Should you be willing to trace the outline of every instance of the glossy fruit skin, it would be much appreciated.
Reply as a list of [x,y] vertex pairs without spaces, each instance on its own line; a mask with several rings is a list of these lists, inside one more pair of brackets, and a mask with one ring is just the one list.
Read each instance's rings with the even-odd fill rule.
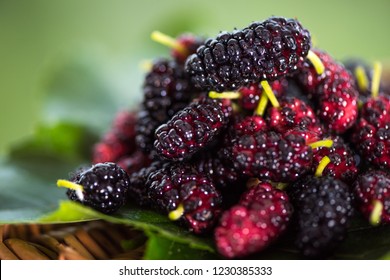
[[359,119],[353,128],[350,140],[355,146],[355,147],[362,157],[364,159],[371,165],[375,166],[377,168],[386,169],[390,167],[390,97],[386,96],[379,96],[375,98],[368,98],[362,106]]
[[122,157],[127,156],[131,154],[136,150],[135,139],[136,132],[135,131],[135,127],[137,120],[137,113],[135,112],[123,110],[118,112],[115,117],[113,121],[109,130],[105,133],[100,141],[93,146],[92,157],[92,161],[95,165],[97,163],[110,162],[114,162],[118,161]]
[[222,150],[218,150],[212,151],[207,151],[202,153],[190,162],[199,173],[207,175],[211,180],[218,190],[232,187],[235,185],[240,183],[240,180],[243,180],[243,176],[236,171],[232,162],[224,158],[221,155]]
[[189,230],[196,234],[202,234],[211,230],[214,226],[221,212],[221,196],[219,192],[211,181],[208,176],[198,172],[193,168],[187,165],[171,164],[153,172],[149,175],[146,184],[148,191],[148,195],[153,207],[165,213],[169,213],[175,210],[181,205],[184,209],[183,213],[178,220]]
[[[261,97],[264,91],[260,83],[254,83],[247,86],[244,86],[238,89],[240,96],[238,100],[238,104],[239,104],[241,108],[248,110],[255,110],[257,107]],[[276,98],[280,98],[283,96],[285,96],[288,85],[288,80],[285,78],[281,78],[271,82],[269,84]]]
[[198,48],[196,53],[188,57],[185,67],[191,78],[195,86],[203,90],[214,90],[220,92],[238,89],[239,87],[263,80],[273,81],[297,69],[297,64],[305,58],[310,48],[310,34],[297,20],[278,17],[272,17],[262,22],[254,22],[246,28],[232,32],[222,32],[214,39],[210,39],[206,40],[205,44]]
[[290,183],[296,180],[301,176],[308,172],[311,168],[312,162],[312,151],[311,147],[306,145],[305,138],[299,135],[291,134],[284,136],[274,131],[259,132],[238,136],[234,141],[233,147],[231,149],[231,157],[237,170],[248,176],[266,180],[270,180],[276,182],[285,182]]
[[390,224],[390,175],[388,172],[381,170],[370,170],[359,175],[353,186],[353,188],[360,212],[369,220],[374,207],[374,201],[379,201],[383,204],[383,209],[380,218],[380,224]]
[[89,168],[85,168],[72,175],[71,181],[75,183],[83,186],[83,191],[79,192],[68,188],[67,195],[71,200],[79,202],[103,213],[110,214],[115,212],[121,208],[127,201],[127,195],[129,187],[129,179],[128,175],[124,170],[114,163],[98,163]]
[[242,195],[239,203],[224,212],[214,233],[215,244],[219,253],[226,258],[242,258],[257,252],[261,252],[276,240],[286,229],[293,211],[286,193],[280,190],[274,188],[268,183],[262,182],[257,185],[252,187]]
[[190,158],[196,153],[205,148],[209,144],[216,140],[218,135],[225,129],[228,124],[231,110],[226,107],[230,107],[230,101],[226,100],[229,104],[224,104],[224,100],[205,98],[200,98],[176,114],[166,123],[162,125],[156,130],[154,146],[161,158],[172,161],[182,161]]
[[306,258],[323,258],[331,254],[346,237],[348,225],[353,214],[353,198],[348,186],[341,181],[328,176],[316,177],[310,175],[299,180],[292,185],[289,189],[289,193],[295,212],[295,221],[297,233],[296,241],[296,245],[302,255]]
[[165,59],[159,59],[154,62],[151,69],[145,77],[143,88],[143,97],[142,106],[138,116],[138,120],[136,126],[136,142],[139,148],[145,153],[150,153],[153,149],[154,135],[155,131],[159,126],[167,121],[176,113],[188,105],[195,93],[194,89],[187,75],[184,71],[183,66],[171,60]]
[[138,205],[143,206],[147,206],[149,207],[153,205],[153,203],[150,199],[148,195],[148,191],[147,182],[149,175],[158,170],[163,168],[167,164],[162,161],[155,160],[151,164],[147,166],[142,168],[136,172],[129,174],[129,185],[128,196],[130,200]]
[[320,126],[320,122],[317,118],[313,109],[307,104],[303,100],[293,97],[286,96],[279,100],[280,108],[273,107],[269,108],[266,120],[270,128],[278,132],[283,133],[291,129],[298,128],[303,128],[309,130],[317,130],[313,127]]
[[383,127],[390,122],[390,96],[381,95],[375,98],[372,97],[367,99],[363,104],[361,108],[360,117],[365,119],[368,122],[378,128]]
[[314,99],[317,106],[316,114],[321,120],[325,124],[325,128],[337,134],[341,134],[345,132],[354,125],[357,119],[358,115],[357,100],[358,102],[358,92],[352,76],[348,70],[342,65],[336,62],[330,55],[323,51],[316,49],[311,50],[319,57],[324,65],[325,69],[323,75],[318,75],[311,63],[307,61],[300,65],[299,72],[296,76],[299,82],[304,89],[308,93],[310,98]]
[[332,147],[321,147],[313,149],[313,173],[324,156],[328,156],[330,158],[330,162],[323,171],[322,175],[336,178],[348,184],[352,184],[356,178],[358,174],[358,169],[355,154],[351,148],[345,143],[341,137],[334,137]]

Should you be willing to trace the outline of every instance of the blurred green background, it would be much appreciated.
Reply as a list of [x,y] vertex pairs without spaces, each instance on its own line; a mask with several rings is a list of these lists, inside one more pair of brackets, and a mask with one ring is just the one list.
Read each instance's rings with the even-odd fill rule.
[[352,56],[363,57],[369,61],[380,60],[388,63],[390,58],[389,44],[390,10],[390,0],[324,1],[289,1],[285,0],[263,1],[259,0],[245,1],[199,0],[195,1],[177,0],[154,1],[146,0],[141,1],[65,0],[61,1],[43,0],[0,0],[0,153],[4,153],[9,145],[30,135],[42,115],[46,79],[55,66],[73,57],[90,60],[101,70],[110,85],[110,89],[119,97],[118,107],[136,106],[141,97],[142,71],[139,64],[145,59],[168,55],[167,49],[151,41],[149,37],[151,31],[158,30],[174,36],[186,30],[208,36],[214,36],[221,30],[231,31],[235,27],[240,28],[255,20],[262,20],[272,15],[291,17],[297,17],[312,34],[316,45],[326,50],[337,58],[341,59]]

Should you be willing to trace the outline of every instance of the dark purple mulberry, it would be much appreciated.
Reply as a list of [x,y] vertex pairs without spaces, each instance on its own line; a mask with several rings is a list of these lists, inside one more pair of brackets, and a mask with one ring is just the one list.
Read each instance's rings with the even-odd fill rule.
[[243,29],[232,32],[222,32],[214,39],[210,39],[206,40],[205,44],[198,48],[196,53],[188,57],[186,63],[186,71],[191,75],[194,85],[200,89],[220,91],[233,90],[250,83],[258,82],[263,79],[271,81],[277,79],[286,74],[296,69],[298,63],[304,59],[310,48],[310,34],[297,20],[278,17],[272,17],[262,22],[255,22]]
[[156,131],[156,139],[154,144],[159,155],[168,160],[179,161],[190,158],[194,154],[212,142],[226,126],[229,120],[229,115],[232,111],[227,108],[231,104],[224,104],[225,100],[217,100],[206,98],[201,98],[180,111],[175,115],[167,123],[160,126]]
[[243,176],[236,171],[232,162],[231,161],[221,157],[219,154],[223,150],[217,150],[217,152],[212,151],[208,151],[201,154],[195,159],[191,162],[195,169],[200,173],[208,175],[212,181],[218,189],[222,189],[231,187],[239,181]]
[[183,66],[171,61],[164,59],[160,59],[155,62],[151,70],[146,76],[143,87],[144,97],[142,104],[142,109],[139,113],[136,129],[137,134],[136,139],[137,144],[145,153],[149,153],[153,149],[154,133],[157,127],[169,120],[174,114],[189,104],[195,92],[186,73],[184,71]]
[[199,173],[189,166],[173,165],[169,165],[150,174],[147,181],[146,185],[148,189],[148,196],[154,207],[169,214],[169,218],[173,220],[178,220],[183,223],[190,231],[199,234],[209,231],[214,225],[220,215],[221,207],[221,196],[214,186],[209,177],[201,173]]
[[329,177],[321,177],[307,176],[294,183],[291,187],[290,197],[294,208],[295,217],[297,222],[297,235],[296,244],[302,255],[308,258],[320,258],[325,257],[332,253],[337,246],[346,236],[347,230],[353,211],[352,196],[347,185],[339,180]]
[[236,139],[232,149],[232,158],[236,169],[246,175],[265,180],[269,180],[277,182],[291,182],[296,180],[311,169],[312,161],[312,149],[306,145],[305,138],[299,135],[291,134],[283,136],[277,132],[271,131],[266,132],[260,131],[255,133],[240,136]]
[[136,203],[141,206],[151,206],[152,204],[148,196],[148,189],[146,185],[147,180],[149,175],[157,170],[161,169],[166,164],[161,161],[154,161],[148,166],[141,169],[137,172],[135,172],[129,175],[129,186],[128,195],[130,199]]
[[71,181],[83,187],[83,191],[78,191],[71,189],[67,190],[67,195],[71,200],[79,202],[85,205],[107,214],[115,212],[126,203],[129,186],[129,178],[126,172],[116,164],[112,163],[99,163],[94,165],[88,169],[84,168],[72,175]]

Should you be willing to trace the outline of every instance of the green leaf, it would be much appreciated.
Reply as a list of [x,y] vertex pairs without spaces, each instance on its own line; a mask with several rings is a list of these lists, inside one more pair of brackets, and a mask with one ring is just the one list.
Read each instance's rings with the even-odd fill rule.
[[55,210],[58,206],[58,201],[66,198],[64,191],[56,187],[56,178],[66,176],[65,170],[71,170],[73,164],[65,163],[60,161],[56,161],[48,158],[37,158],[35,159],[20,161],[9,160],[0,164],[0,223],[22,223],[37,222],[42,216]]
[[40,125],[37,127],[33,138],[18,145],[15,145],[10,153],[10,157],[13,159],[21,159],[25,158],[29,159],[38,158],[51,158],[55,160],[69,161],[82,160],[90,157],[93,144],[96,142],[97,136],[84,127],[80,125],[62,122],[51,125]]
[[94,219],[102,219],[114,223],[118,223],[125,224],[144,231],[148,233],[157,233],[162,237],[172,240],[178,243],[186,244],[192,248],[205,251],[214,252],[214,248],[212,242],[209,238],[200,238],[169,220],[166,216],[153,211],[129,205],[120,210],[119,212],[114,215],[106,215],[92,209],[70,201],[61,201],[59,209],[38,219],[39,222],[51,223],[64,222],[70,222]]

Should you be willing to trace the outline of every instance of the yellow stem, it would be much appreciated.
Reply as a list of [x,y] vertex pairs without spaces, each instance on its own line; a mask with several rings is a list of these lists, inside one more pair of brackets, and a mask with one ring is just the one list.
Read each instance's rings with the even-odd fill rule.
[[379,93],[380,81],[382,70],[382,64],[379,62],[375,62],[374,65],[373,70],[373,74],[371,88],[371,95],[374,99],[375,98],[377,97]]
[[325,67],[321,60],[313,51],[309,50],[307,57],[307,58],[311,63],[314,67],[316,72],[318,75],[322,75],[325,70]]
[[364,92],[364,91],[368,90],[368,79],[365,71],[363,67],[362,66],[358,66],[354,69],[354,73],[357,81],[358,88],[359,86],[360,91]]
[[332,147],[333,143],[333,140],[330,139],[327,139],[318,141],[308,144],[312,149],[314,149],[320,147],[325,147],[329,148]]
[[210,91],[209,93],[209,97],[215,99],[238,99],[240,97],[240,93],[238,92],[225,92],[219,93],[214,91]]
[[84,187],[82,185],[78,184],[75,183],[67,180],[66,180],[61,179],[57,180],[57,186],[59,187],[63,187],[77,191],[81,191],[82,192],[84,191]]
[[265,81],[261,81],[261,85],[263,89],[263,91],[267,96],[271,103],[273,107],[278,108],[280,107],[280,105],[277,99],[274,94],[272,89],[268,82],[269,81],[263,80]]
[[383,208],[383,204],[381,201],[377,200],[376,199],[373,203],[373,209],[370,215],[369,220],[371,224],[372,225],[374,226],[379,225],[381,219]]
[[185,55],[187,53],[187,49],[180,43],[174,38],[167,35],[159,31],[153,31],[151,34],[151,39],[161,44],[171,48]]
[[263,116],[266,108],[268,104],[268,100],[269,100],[266,94],[264,93],[262,93],[260,100],[257,107],[256,108],[254,112],[255,115]]
[[169,213],[168,215],[169,219],[174,221],[180,219],[182,216],[184,212],[184,208],[182,204],[179,204],[177,208],[174,210],[170,212]]
[[328,156],[324,156],[320,161],[318,166],[315,172],[315,176],[318,177],[322,176],[323,172],[326,167],[331,161],[329,157]]

